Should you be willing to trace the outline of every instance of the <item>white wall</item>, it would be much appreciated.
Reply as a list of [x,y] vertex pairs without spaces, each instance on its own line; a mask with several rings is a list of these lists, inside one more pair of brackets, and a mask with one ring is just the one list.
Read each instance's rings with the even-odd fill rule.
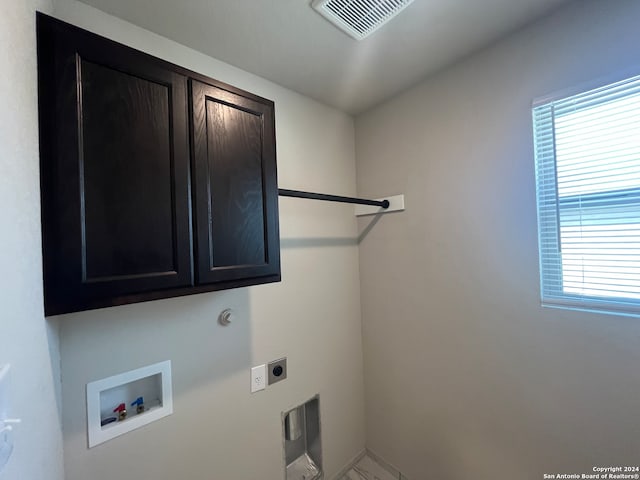
[[22,418],[23,422],[14,430],[14,453],[0,476],[2,480],[62,480],[62,440],[59,405],[59,372],[58,333],[56,323],[46,321],[43,315],[39,188],[35,9],[51,10],[50,2],[45,0],[0,0],[0,223],[2,231],[0,235],[0,261],[3,271],[0,281],[0,365],[10,363],[10,400],[13,416]]
[[[497,478],[539,479],[546,473],[590,473],[593,466],[637,465],[640,427],[637,402],[640,397],[640,319],[541,308],[539,297],[531,101],[536,97],[640,65],[640,2],[629,0],[581,0],[430,79],[356,120],[358,194],[365,196],[406,193],[407,212],[382,216],[360,244],[367,420],[367,446],[394,464],[411,479],[463,480]],[[361,230],[371,221],[362,219]]]
[[[364,412],[357,232],[352,206],[281,198],[280,213],[283,282],[274,284],[98,310],[61,317],[62,387],[66,480],[146,479],[165,480],[284,478],[280,413],[320,393],[325,470],[329,479],[364,447]],[[83,5],[69,0],[56,1],[56,16],[144,51],[275,101],[279,186],[347,194],[355,194],[355,150],[352,118],[283,88]],[[89,450],[86,442],[85,383],[165,359],[173,361],[174,415]],[[249,367],[284,356],[288,357],[288,379],[252,396],[249,392]],[[232,325],[225,328],[215,322],[220,311],[229,306],[236,312]]]

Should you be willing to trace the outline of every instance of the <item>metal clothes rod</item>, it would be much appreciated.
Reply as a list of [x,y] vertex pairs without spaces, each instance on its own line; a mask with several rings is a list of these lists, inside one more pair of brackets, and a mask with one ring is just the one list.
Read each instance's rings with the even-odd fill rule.
[[316,193],[284,189],[278,189],[279,196],[293,197],[336,202],[366,205],[377,206],[381,207],[385,209],[389,207],[389,200],[381,200],[383,201],[364,199],[358,198]]

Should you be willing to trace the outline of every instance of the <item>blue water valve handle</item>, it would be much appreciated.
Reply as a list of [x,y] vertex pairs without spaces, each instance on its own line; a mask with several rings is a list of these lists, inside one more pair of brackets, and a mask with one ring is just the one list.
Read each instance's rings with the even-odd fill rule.
[[136,406],[136,413],[141,414],[139,413],[143,413],[145,409],[144,404],[143,397],[141,396],[131,403],[131,406]]

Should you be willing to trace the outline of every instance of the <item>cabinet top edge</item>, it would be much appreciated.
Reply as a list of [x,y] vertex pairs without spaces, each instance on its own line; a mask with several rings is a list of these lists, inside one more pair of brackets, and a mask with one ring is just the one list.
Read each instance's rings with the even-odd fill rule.
[[69,34],[80,37],[88,41],[98,41],[105,42],[114,47],[123,48],[144,56],[146,60],[190,79],[196,80],[273,107],[274,101],[249,92],[226,83],[212,78],[142,51],[125,44],[113,40],[41,12],[36,10],[36,23],[38,35],[45,34],[51,35],[62,34]]

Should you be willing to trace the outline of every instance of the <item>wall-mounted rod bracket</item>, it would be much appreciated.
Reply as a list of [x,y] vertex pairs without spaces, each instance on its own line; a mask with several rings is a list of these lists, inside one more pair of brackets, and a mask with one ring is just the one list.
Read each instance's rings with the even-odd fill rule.
[[300,191],[284,189],[279,189],[278,192],[279,196],[283,196],[327,201],[345,203],[364,205],[377,206],[386,209],[389,207],[389,201],[385,199],[383,200],[372,200],[353,197],[349,197]]

